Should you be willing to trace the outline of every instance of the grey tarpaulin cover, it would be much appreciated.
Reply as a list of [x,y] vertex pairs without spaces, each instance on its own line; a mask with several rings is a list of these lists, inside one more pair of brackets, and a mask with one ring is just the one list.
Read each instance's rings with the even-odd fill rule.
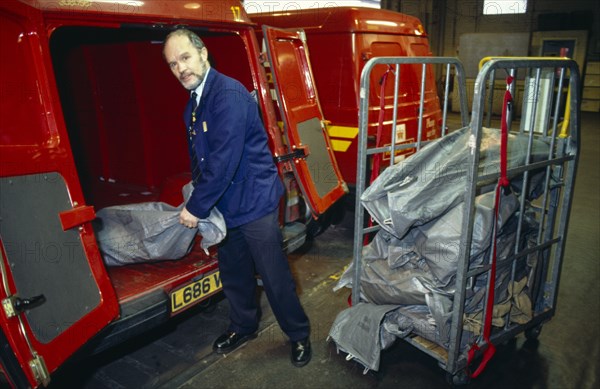
[[346,346],[340,348],[371,370],[379,370],[380,350],[387,348],[396,340],[380,328],[386,314],[398,308],[394,305],[377,305],[360,303],[341,312],[337,317],[330,331],[329,336],[337,344]]
[[[179,259],[186,255],[191,249],[194,237],[198,234],[202,235],[201,247],[206,250],[210,247],[222,241],[226,234],[225,222],[220,212],[214,207],[207,219],[201,219],[198,224],[198,228],[191,229],[179,224],[179,215],[184,206],[184,201],[178,208],[162,202],[147,202],[127,205],[106,207],[97,212],[97,216],[101,223],[95,228],[97,240],[105,262],[108,266],[116,266],[153,261]],[[193,188],[191,183],[187,183],[182,190],[186,202],[190,196]]]
[[[384,333],[402,337],[412,332],[444,347],[448,346],[454,293],[464,208],[463,194],[467,187],[468,157],[470,152],[469,129],[465,128],[433,142],[401,163],[386,169],[361,196],[362,204],[382,227],[370,244],[363,248],[360,278],[361,309],[349,308],[338,315],[330,332],[339,349],[347,352],[369,369],[374,369],[378,364]],[[469,264],[470,269],[484,265],[490,256],[494,219],[494,192],[485,190],[495,188],[495,182],[490,182],[475,199],[475,212]],[[499,263],[506,259],[514,249],[518,224],[515,215],[519,208],[519,179],[513,179],[513,190],[502,195],[498,224],[497,246]],[[486,174],[499,172],[499,130],[484,129],[480,153],[480,172]],[[473,314],[482,310],[487,280],[484,274],[474,278],[468,289],[465,304],[465,314]],[[527,137],[509,135],[508,160],[509,168],[523,164],[527,153]],[[511,266],[498,267],[495,300],[499,302],[507,300]],[[381,334],[356,338],[366,311],[373,313],[372,321],[380,323]],[[525,247],[537,230],[536,221],[524,216],[520,242]],[[535,260],[528,258],[517,263],[515,281],[530,277]],[[335,289],[353,287],[354,261],[343,274]],[[532,159],[537,160],[547,156],[549,148],[545,142],[534,141]],[[527,196],[530,199],[536,196],[540,175],[532,175]],[[461,341],[464,346],[478,335],[465,330]],[[368,307],[382,307],[386,314],[380,315],[380,309]]]
[[[364,206],[379,225],[398,238],[403,237],[411,226],[423,224],[439,216],[462,201],[467,182],[467,174],[470,168],[468,161],[472,150],[472,143],[470,129],[465,127],[429,144],[406,160],[383,172],[373,184],[362,194],[361,199]],[[499,172],[500,160],[499,150],[500,140],[500,131],[493,129],[484,128],[480,149],[479,170],[481,174],[490,174]],[[509,169],[523,164],[527,155],[528,137],[509,134],[507,163]],[[534,141],[532,152],[532,161],[547,157],[549,148],[545,142]]]

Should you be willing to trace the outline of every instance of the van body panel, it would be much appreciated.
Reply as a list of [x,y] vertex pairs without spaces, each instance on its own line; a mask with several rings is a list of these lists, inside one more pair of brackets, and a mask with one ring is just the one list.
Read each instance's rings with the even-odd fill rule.
[[192,2],[185,0],[156,1],[156,0],[109,2],[104,2],[89,0],[65,0],[61,1],[51,0],[19,0],[22,2],[38,9],[48,14],[59,13],[68,18],[77,17],[79,13],[108,20],[119,18],[135,19],[140,18],[144,24],[148,23],[150,17],[166,18],[183,23],[187,20],[217,23],[251,23],[239,1],[231,0],[207,1],[207,0]]
[[357,33],[362,32],[414,36],[427,36],[419,19],[409,15],[383,9],[356,7],[325,7],[312,9],[296,9],[292,10],[250,14],[252,21],[260,24],[290,28],[295,28],[299,27],[307,31],[312,29],[321,31],[325,34],[330,33]]

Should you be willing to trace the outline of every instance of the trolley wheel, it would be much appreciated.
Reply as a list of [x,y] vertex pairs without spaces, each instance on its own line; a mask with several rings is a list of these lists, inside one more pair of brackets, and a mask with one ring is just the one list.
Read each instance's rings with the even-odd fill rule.
[[538,339],[538,338],[541,333],[543,325],[539,323],[539,325],[529,328],[525,331],[525,337],[529,340],[534,340]]
[[463,369],[453,374],[449,372],[446,373],[446,380],[449,385],[453,387],[459,387],[468,385],[470,381],[470,376],[468,373],[467,369]]

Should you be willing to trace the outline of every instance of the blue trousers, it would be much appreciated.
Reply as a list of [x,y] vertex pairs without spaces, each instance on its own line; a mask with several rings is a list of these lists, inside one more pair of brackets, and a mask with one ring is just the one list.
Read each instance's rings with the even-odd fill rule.
[[300,303],[286,256],[282,248],[282,235],[278,222],[278,208],[272,212],[257,220],[235,228],[228,229],[225,241],[220,245],[218,250],[220,274],[224,293],[230,304],[230,323],[229,330],[242,334],[249,334],[257,331],[259,322],[256,294],[256,272],[261,276],[265,292],[273,312],[283,332],[293,341],[301,340],[309,336],[309,321]]

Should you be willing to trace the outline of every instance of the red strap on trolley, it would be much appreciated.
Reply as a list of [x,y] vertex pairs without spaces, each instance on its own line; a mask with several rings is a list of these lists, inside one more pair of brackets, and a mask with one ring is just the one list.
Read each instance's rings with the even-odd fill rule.
[[507,146],[508,140],[507,117],[507,112],[511,109],[512,101],[512,96],[510,91],[510,87],[513,81],[513,77],[509,76],[506,78],[507,87],[504,98],[503,107],[503,111],[501,121],[501,145],[500,152],[501,164],[500,169],[501,167],[499,182],[499,186],[505,187],[509,185],[509,181],[507,177]]
[[[384,120],[385,116],[385,89],[388,75],[392,72],[392,68],[390,65],[387,70],[382,77],[380,83],[380,105],[378,125],[376,136],[376,142],[375,147],[381,147],[381,141],[382,137]],[[371,185],[379,175],[380,168],[382,156],[381,153],[378,153],[373,156],[373,163],[370,178],[370,183]]]
[[[482,337],[483,340],[482,345],[488,345],[484,351],[482,359],[476,370],[471,375],[472,378],[477,377],[485,368],[487,364],[495,353],[496,349],[489,339],[491,332],[495,291],[497,252],[496,238],[498,231],[498,220],[500,205],[500,197],[502,189],[508,186],[510,183],[507,176],[507,148],[508,138],[507,115],[509,109],[512,103],[512,96],[510,92],[510,87],[514,77],[508,76],[506,80],[507,88],[504,98],[501,122],[500,168],[500,175],[496,189],[494,209],[495,211],[495,224],[492,251],[489,288],[486,301],[485,318]],[[470,365],[478,351],[480,351],[480,345],[476,343],[468,350],[468,355],[467,364]]]
[[[380,106],[378,122],[378,126],[376,136],[376,142],[375,147],[381,147],[381,140],[383,131],[383,127],[385,115],[385,89],[388,75],[392,72],[392,67],[389,65],[387,70],[382,77],[380,83]],[[369,184],[372,184],[379,175],[380,168],[382,157],[381,153],[377,153],[373,155],[373,161],[371,173],[370,175]],[[363,242],[363,245],[367,245],[369,242],[368,235],[365,235]],[[368,225],[370,227],[374,226],[373,225],[373,221],[370,217]]]

